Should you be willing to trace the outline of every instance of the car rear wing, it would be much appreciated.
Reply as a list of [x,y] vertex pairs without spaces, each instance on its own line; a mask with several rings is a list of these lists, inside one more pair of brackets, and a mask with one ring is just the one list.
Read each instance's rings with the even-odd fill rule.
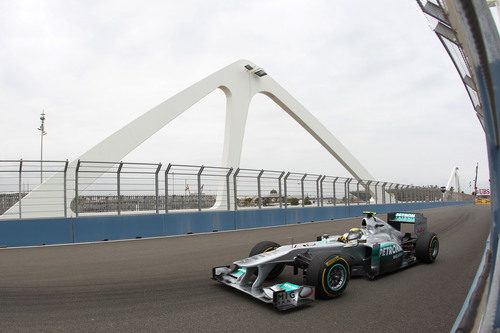
[[401,224],[405,223],[406,224],[414,224],[414,231],[416,235],[418,235],[427,230],[427,219],[422,213],[402,212],[392,212],[387,214],[387,220],[388,224],[395,228],[396,230],[401,231]]

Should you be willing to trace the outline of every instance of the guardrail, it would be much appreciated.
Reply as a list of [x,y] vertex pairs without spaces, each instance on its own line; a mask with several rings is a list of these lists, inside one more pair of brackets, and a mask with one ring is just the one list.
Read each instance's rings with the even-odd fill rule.
[[184,211],[233,210],[279,208],[342,206],[422,202],[453,201],[471,201],[472,196],[461,193],[448,192],[443,194],[437,186],[419,186],[371,180],[358,180],[350,178],[316,174],[269,170],[174,164],[91,161],[79,160],[75,162],[27,160],[0,160],[0,217],[4,219],[24,218],[28,209],[31,216],[54,217],[164,213]]

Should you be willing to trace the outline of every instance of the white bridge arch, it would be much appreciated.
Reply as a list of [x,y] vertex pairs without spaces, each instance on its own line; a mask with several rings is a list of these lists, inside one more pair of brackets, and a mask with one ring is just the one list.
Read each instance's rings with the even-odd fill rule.
[[[222,161],[223,167],[238,167],[240,163],[244,133],[250,102],[256,94],[261,93],[269,97],[294,119],[322,145],[357,180],[373,180],[372,176],[335,136],[310,113],[304,106],[261,69],[248,60],[240,60],[223,68],[180,92],[142,115],[108,137],[83,154],[69,165],[67,176],[67,208],[70,213],[69,206],[74,196],[74,181],[76,160],[103,161],[119,161],[166,125],[193,105],[218,88],[224,91],[226,98],[226,114]],[[61,189],[61,201],[53,196],[49,199],[44,196],[45,190],[50,189],[62,182],[61,177],[53,177],[48,179],[22,199],[22,217],[54,217],[54,208],[45,216],[40,211],[40,205],[49,204],[53,207],[60,205],[57,209],[61,213],[55,215],[64,216],[63,194]],[[79,185],[82,191],[103,174],[108,168],[104,168],[99,172],[93,173],[91,177],[87,177],[84,184]],[[20,210],[17,203],[7,211],[3,216],[11,216]]]

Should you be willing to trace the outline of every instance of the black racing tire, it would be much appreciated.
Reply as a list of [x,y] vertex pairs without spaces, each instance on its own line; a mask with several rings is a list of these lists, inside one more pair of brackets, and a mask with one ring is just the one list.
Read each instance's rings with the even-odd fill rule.
[[[279,247],[281,246],[281,245],[275,242],[269,241],[262,241],[255,245],[250,252],[249,256],[253,256],[258,254],[263,253],[274,250]],[[283,264],[277,264],[269,274],[266,279],[267,280],[271,280],[276,278],[281,274],[284,269],[285,265]],[[257,271],[254,275],[258,275]]]
[[320,255],[313,258],[306,271],[305,280],[306,285],[310,285],[315,287],[315,294],[317,298],[326,299],[334,298],[341,295],[347,286],[350,276],[350,268],[347,260],[338,255],[330,255]]
[[439,252],[439,240],[436,234],[431,232],[424,232],[418,236],[415,247],[415,254],[417,259],[422,262],[427,263],[433,263],[436,259]]

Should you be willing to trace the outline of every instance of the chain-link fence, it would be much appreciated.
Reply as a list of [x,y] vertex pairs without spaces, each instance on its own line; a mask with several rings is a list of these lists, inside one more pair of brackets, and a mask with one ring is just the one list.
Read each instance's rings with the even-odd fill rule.
[[172,164],[87,161],[80,160],[70,163],[63,161],[0,160],[0,219],[23,218],[162,213],[185,211],[254,209],[377,204],[441,201],[471,201],[473,197],[464,193],[448,192],[443,194],[438,186],[419,186],[324,175],[270,170]]

